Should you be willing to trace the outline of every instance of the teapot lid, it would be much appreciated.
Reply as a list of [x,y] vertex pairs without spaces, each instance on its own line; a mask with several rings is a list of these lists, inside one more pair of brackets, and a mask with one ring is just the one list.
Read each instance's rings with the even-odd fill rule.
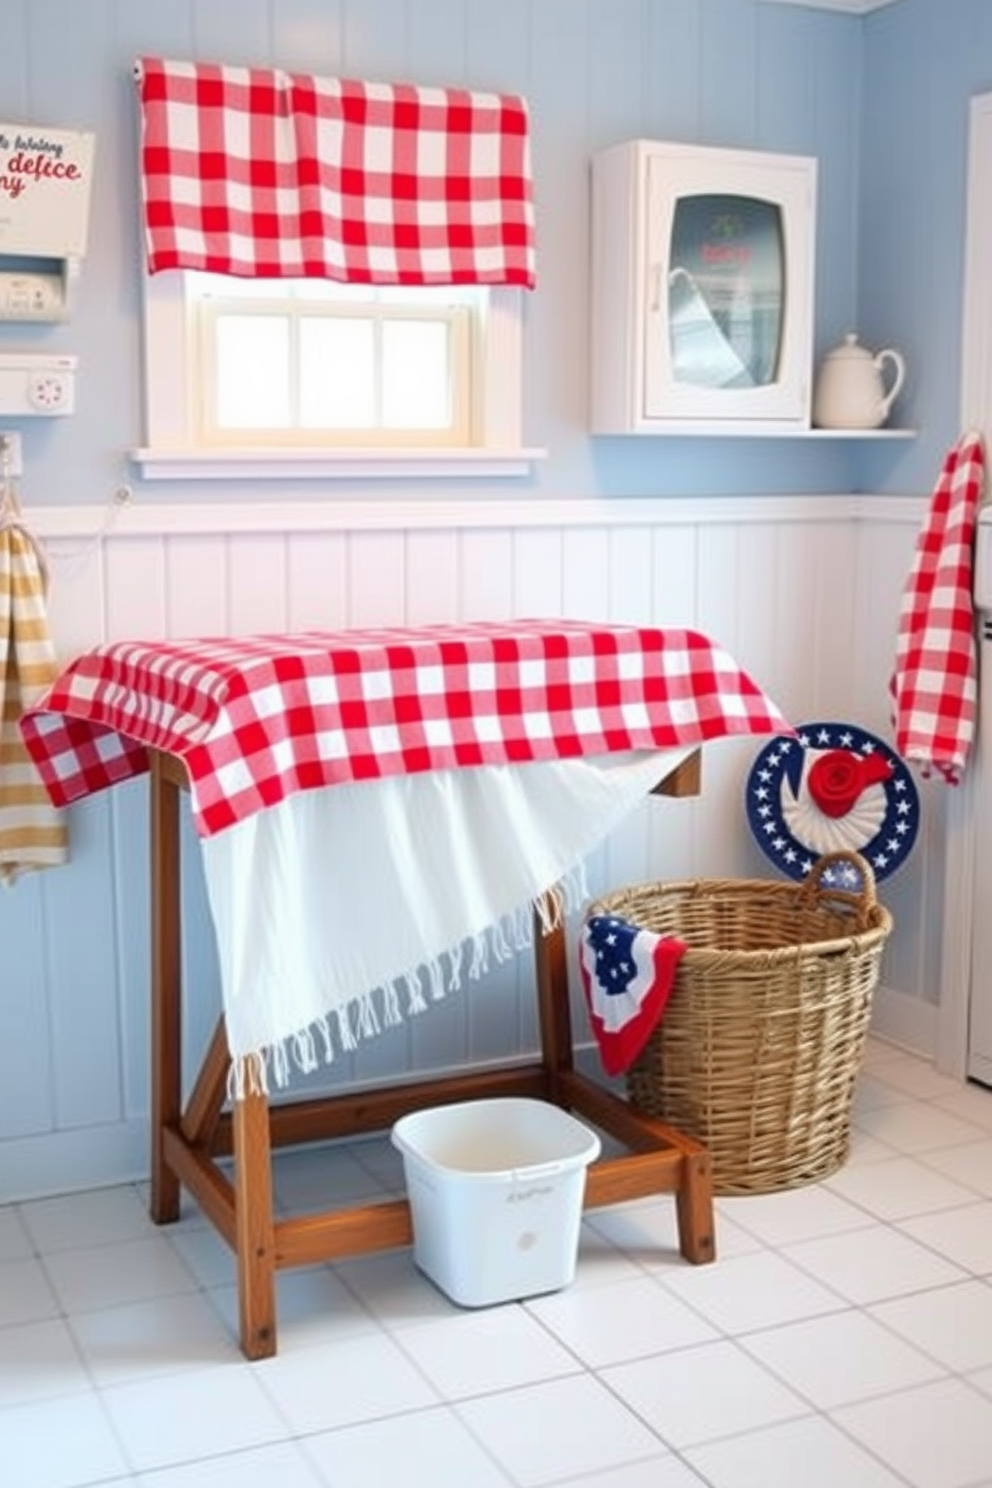
[[857,356],[871,356],[870,352],[859,343],[857,334],[853,331],[845,334],[841,343],[827,355],[834,357]]

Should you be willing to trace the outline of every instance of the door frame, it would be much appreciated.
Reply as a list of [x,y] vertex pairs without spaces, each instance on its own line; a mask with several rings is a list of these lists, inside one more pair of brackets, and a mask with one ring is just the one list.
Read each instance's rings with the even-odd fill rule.
[[[970,1012],[975,927],[978,772],[983,743],[979,737],[971,767],[963,773],[961,784],[949,793],[946,826],[946,859],[941,969],[941,993],[937,1020],[935,1062],[938,1069],[963,1081],[968,1077]],[[992,92],[972,97],[969,112],[964,279],[962,310],[962,368],[960,402],[961,430],[978,429],[990,447],[990,410],[992,406],[992,277],[987,268],[992,259],[992,194],[983,188],[992,175]]]

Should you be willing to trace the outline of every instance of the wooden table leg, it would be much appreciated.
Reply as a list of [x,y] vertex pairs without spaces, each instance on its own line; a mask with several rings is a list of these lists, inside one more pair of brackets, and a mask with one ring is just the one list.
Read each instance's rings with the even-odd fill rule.
[[[549,1098],[556,1101],[561,1097],[561,1076],[575,1068],[569,987],[565,918],[563,906],[553,929],[545,933],[543,916],[536,910],[533,917],[534,957],[542,1057],[547,1080]],[[679,797],[698,795],[700,790],[700,750],[695,750],[680,761],[654,789],[654,793]],[[554,920],[553,896],[562,891],[554,888],[545,894],[543,907],[546,915]]]
[[273,1356],[276,1351],[275,1241],[272,1205],[272,1180],[268,1098],[258,1091],[247,1089],[243,1098],[233,1102],[232,1117],[236,1226],[236,1252],[240,1340],[243,1353],[251,1361]]
[[181,1126],[183,1137],[188,1143],[212,1148],[221,1119],[226,1093],[230,1061],[225,1022],[222,1016],[218,1021],[187,1103]]
[[[633,1156],[594,1165],[588,1180],[586,1205],[615,1202],[653,1192],[652,1182],[659,1181],[658,1191],[675,1193],[680,1253],[694,1265],[715,1260],[715,1221],[711,1156],[700,1143],[633,1110],[588,1077],[575,1071],[565,924],[559,923],[548,935],[543,933],[541,915],[534,913],[534,951],[543,1069],[548,1098],[572,1109],[634,1149]],[[679,797],[700,794],[700,751],[690,754],[656,786],[654,793]],[[646,1172],[660,1170],[656,1180]],[[656,1159],[662,1155],[666,1158],[663,1167]],[[544,907],[551,910],[548,895]]]
[[150,776],[151,956],[151,1175],[150,1214],[156,1224],[177,1221],[180,1210],[180,1183],[166,1161],[162,1137],[166,1127],[176,1128],[181,1116],[181,945],[179,791],[164,772],[162,756],[152,750]]
[[676,1205],[680,1252],[684,1258],[694,1264],[704,1264],[713,1261],[716,1256],[712,1166],[712,1158],[708,1152],[702,1151],[683,1158],[681,1182],[676,1192]]
[[[541,914],[535,910],[533,918],[534,957],[542,1060],[550,1100],[559,1101],[561,1097],[561,1076],[573,1069],[573,1038],[571,1020],[565,927],[563,920],[555,923],[554,928],[545,932]],[[552,890],[545,897],[545,910],[550,913]]]

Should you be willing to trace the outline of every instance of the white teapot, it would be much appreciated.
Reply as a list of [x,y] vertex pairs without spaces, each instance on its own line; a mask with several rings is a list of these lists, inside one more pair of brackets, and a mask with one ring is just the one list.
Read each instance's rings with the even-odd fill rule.
[[[822,361],[814,390],[812,418],[815,427],[827,429],[873,429],[883,425],[905,379],[905,364],[900,354],[891,348],[874,354],[858,344],[857,335],[847,334],[842,344],[826,355]],[[892,372],[887,390],[883,374],[886,364],[891,364]]]

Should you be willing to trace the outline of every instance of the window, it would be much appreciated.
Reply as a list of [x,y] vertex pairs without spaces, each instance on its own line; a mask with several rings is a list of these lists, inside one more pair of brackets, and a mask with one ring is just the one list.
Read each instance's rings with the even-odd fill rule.
[[263,68],[142,57],[135,65],[141,121],[141,183],[147,271],[143,282],[147,446],[132,453],[145,474],[154,476],[525,475],[539,452],[521,448],[522,291],[536,285],[528,107],[519,95],[313,76]]
[[206,446],[256,445],[468,447],[476,442],[473,410],[474,362],[483,333],[486,291],[471,287],[399,289],[344,285],[325,280],[244,282],[200,272],[186,275],[187,305],[193,320],[189,376],[195,402],[198,442]]
[[155,478],[422,477],[520,476],[545,452],[522,446],[522,292],[514,287],[376,287],[307,280],[242,280],[187,270],[144,277],[146,444],[131,453],[145,475]]

